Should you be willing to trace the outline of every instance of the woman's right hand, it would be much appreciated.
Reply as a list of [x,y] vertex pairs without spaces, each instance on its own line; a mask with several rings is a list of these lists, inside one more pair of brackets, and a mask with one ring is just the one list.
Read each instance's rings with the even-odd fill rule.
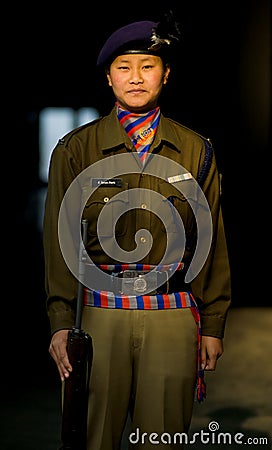
[[49,352],[56,364],[62,381],[69,377],[69,373],[72,371],[72,367],[69,361],[67,351],[67,346],[68,336],[69,330],[59,330],[53,334],[49,348]]

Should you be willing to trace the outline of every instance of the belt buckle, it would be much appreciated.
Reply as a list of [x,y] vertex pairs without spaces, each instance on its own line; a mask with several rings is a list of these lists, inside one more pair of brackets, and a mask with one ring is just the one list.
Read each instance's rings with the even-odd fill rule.
[[154,271],[149,273],[148,278],[143,277],[149,272],[145,271],[129,270],[124,270],[122,276],[122,295],[130,295],[134,296],[139,295],[143,295],[144,293],[151,294],[156,292],[157,282],[157,273]]

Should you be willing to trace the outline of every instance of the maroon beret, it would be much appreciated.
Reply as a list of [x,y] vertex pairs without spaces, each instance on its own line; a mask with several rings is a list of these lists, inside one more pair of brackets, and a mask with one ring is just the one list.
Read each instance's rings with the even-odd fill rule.
[[163,47],[167,47],[170,42],[168,39],[160,39],[160,36],[156,36],[156,28],[158,23],[146,20],[147,21],[140,21],[129,24],[118,29],[107,39],[98,56],[97,62],[97,66],[105,66],[109,64],[120,54],[132,53],[155,54],[160,55],[160,49]]

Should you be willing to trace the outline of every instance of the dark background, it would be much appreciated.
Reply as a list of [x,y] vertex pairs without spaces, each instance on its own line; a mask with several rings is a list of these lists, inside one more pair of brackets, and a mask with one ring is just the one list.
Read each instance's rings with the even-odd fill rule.
[[7,17],[8,32],[6,37],[11,43],[2,50],[7,61],[2,70],[6,81],[2,82],[2,95],[8,102],[2,111],[4,119],[2,131],[3,157],[3,174],[4,186],[2,199],[5,206],[4,228],[2,248],[6,256],[3,296],[2,321],[9,342],[3,349],[5,360],[9,369],[6,373],[7,381],[13,384],[20,370],[20,383],[52,382],[57,379],[56,369],[48,354],[50,335],[45,306],[42,239],[37,223],[37,207],[34,196],[44,185],[39,179],[39,113],[43,108],[55,106],[78,108],[85,106],[96,107],[101,115],[110,111],[114,100],[104,78],[97,71],[95,66],[98,53],[106,38],[118,27],[137,20],[158,20],[166,7],[172,9],[181,26],[182,46],[172,70],[166,92],[162,99],[163,112],[209,138],[213,142],[219,167],[223,177],[223,206],[233,279],[233,306],[271,306],[265,256],[268,245],[268,184],[270,165],[268,157],[271,144],[270,111],[271,103],[271,18],[270,2],[266,0],[238,2],[182,1],[174,2],[117,2],[95,4],[91,2],[60,5],[45,3],[39,4],[39,9],[28,11],[25,5],[17,6]]

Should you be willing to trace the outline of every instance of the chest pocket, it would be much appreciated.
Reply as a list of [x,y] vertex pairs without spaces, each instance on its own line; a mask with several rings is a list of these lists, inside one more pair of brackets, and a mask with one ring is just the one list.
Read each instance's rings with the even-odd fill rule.
[[[88,219],[89,225],[88,234],[91,236],[98,236],[105,237],[122,236],[126,234],[128,226],[126,220],[121,218],[116,223],[115,230],[114,227],[114,220],[118,215],[118,211],[124,211],[129,201],[129,196],[128,183],[122,183],[122,187],[105,187],[101,186],[95,189],[95,190],[91,195],[85,205],[84,216]],[[102,212],[103,209],[103,220],[98,231],[97,224],[99,216]],[[122,195],[116,197],[117,193]]]
[[162,204],[164,215],[167,214],[167,230],[163,227],[165,231],[169,233],[178,232],[180,227],[180,221],[179,216],[182,222],[185,229],[188,225],[188,221],[190,214],[190,206],[185,196],[177,189],[169,183],[165,181],[160,181],[158,187],[159,192],[164,198]]

